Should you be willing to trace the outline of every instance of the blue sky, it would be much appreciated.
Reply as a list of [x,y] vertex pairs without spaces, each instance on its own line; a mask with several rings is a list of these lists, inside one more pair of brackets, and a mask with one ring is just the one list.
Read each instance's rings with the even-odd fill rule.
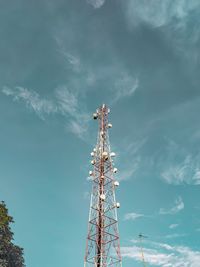
[[26,264],[30,267],[44,267],[83,266],[87,229],[91,184],[87,179],[91,167],[89,163],[91,150],[96,143],[97,125],[91,118],[91,114],[104,102],[111,108],[110,121],[114,124],[110,134],[111,147],[117,153],[116,164],[119,170],[117,178],[121,181],[117,194],[117,199],[122,204],[119,213],[119,224],[123,265],[127,267],[141,267],[138,238],[140,231],[149,237],[144,242],[144,253],[148,266],[198,267],[200,260],[200,196],[199,192],[200,180],[200,129],[199,122],[200,104],[199,75],[200,63],[200,31],[199,27],[200,3],[196,0],[168,0],[164,1],[142,0],[79,0],[1,1],[0,16],[0,126],[0,171],[0,199],[5,200],[15,220],[13,227],[16,243],[24,247]]

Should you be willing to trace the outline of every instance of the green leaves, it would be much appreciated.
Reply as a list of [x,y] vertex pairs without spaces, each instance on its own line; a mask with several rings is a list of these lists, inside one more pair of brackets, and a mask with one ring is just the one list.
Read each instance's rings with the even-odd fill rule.
[[13,238],[13,232],[11,231],[10,224],[14,222],[13,218],[8,214],[8,210],[4,202],[0,202],[0,267],[25,267],[24,262],[23,253],[23,249],[18,246],[17,246],[11,241],[15,238]]

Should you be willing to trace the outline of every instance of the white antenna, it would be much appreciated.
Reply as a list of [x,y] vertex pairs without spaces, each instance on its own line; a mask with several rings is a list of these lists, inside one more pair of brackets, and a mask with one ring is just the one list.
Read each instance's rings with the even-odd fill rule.
[[140,245],[141,254],[142,262],[144,267],[147,267],[144,256],[143,246],[142,242],[144,238],[149,238],[141,233],[137,236],[139,237]]

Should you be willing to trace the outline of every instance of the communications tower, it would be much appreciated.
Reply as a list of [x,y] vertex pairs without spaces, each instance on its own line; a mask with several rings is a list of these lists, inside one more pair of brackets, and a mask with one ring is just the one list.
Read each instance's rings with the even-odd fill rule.
[[118,169],[113,166],[113,158],[115,157],[115,153],[110,151],[110,147],[108,129],[112,128],[112,124],[108,122],[109,108],[104,104],[93,114],[93,118],[98,121],[98,133],[96,146],[91,153],[93,169],[89,173],[92,183],[92,189],[90,207],[86,251],[84,263],[84,267],[121,267],[122,265],[120,249],[118,225],[117,210],[120,206],[120,202],[116,202],[115,195],[115,189],[119,186],[119,182],[115,179],[115,175]]

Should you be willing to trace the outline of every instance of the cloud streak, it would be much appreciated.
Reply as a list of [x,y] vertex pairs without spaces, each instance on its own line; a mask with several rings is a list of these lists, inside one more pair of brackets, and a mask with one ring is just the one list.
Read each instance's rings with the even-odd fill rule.
[[87,3],[91,5],[96,9],[97,9],[103,6],[106,0],[87,0]]
[[[110,50],[109,55],[106,55],[105,50],[100,49],[99,53],[103,52],[108,62],[106,65],[101,63],[101,58],[97,59],[95,55],[95,62],[93,57],[85,58],[85,56],[80,54],[79,49],[74,44],[70,44],[68,38],[59,27],[56,31],[54,35],[54,39],[56,43],[58,52],[62,55],[61,59],[64,64],[64,68],[68,70],[70,69],[72,72],[68,79],[73,88],[78,88],[81,86],[85,92],[92,90],[100,84],[102,85],[102,87],[108,88],[108,92],[106,93],[108,96],[107,102],[111,104],[115,104],[123,98],[127,98],[133,96],[135,92],[139,87],[139,81],[138,77],[134,73],[130,73],[125,66],[121,64],[120,60],[118,60],[118,56],[113,51],[113,47],[108,42],[107,49]],[[91,1],[87,2],[97,8],[101,7],[104,3],[104,1]],[[96,47],[91,46],[91,51],[96,54]],[[94,35],[94,38],[98,40],[99,36]],[[98,64],[96,64],[96,60],[98,60]],[[65,59],[63,62],[63,58]]]
[[127,74],[128,73],[124,73],[116,80],[114,88],[115,95],[114,102],[116,102],[122,98],[127,97],[129,97],[133,95],[138,88],[139,86],[139,80],[137,77],[133,77]]
[[139,218],[144,217],[144,214],[140,214],[132,212],[133,213],[128,213],[124,215],[124,219],[125,221],[130,220],[134,221],[135,220]]
[[187,236],[189,234],[179,233],[181,234],[177,233],[173,233],[175,234],[170,234],[165,236],[166,239],[171,239],[183,237]]
[[178,26],[182,28],[185,26],[187,16],[193,11],[200,6],[199,0],[184,1],[186,0],[168,0],[164,1],[144,0],[143,1],[139,0],[127,0],[126,3],[126,12],[129,23],[135,26],[140,23],[146,23],[151,25],[154,27],[159,27],[167,25],[174,21],[178,22]]
[[46,114],[50,114],[58,112],[58,109],[56,105],[53,101],[42,98],[40,96],[37,92],[26,89],[28,88],[19,87],[15,87],[14,89],[4,86],[2,90],[2,93],[13,98],[14,101],[23,101],[29,109],[33,110],[40,118],[44,119],[44,115]]
[[199,61],[199,56],[198,45],[200,37],[200,31],[198,23],[199,12],[200,8],[200,2],[197,0],[185,1],[187,0],[167,0],[163,1],[145,0],[129,0],[122,4],[125,11],[125,16],[127,20],[127,24],[130,29],[134,29],[134,28],[142,25],[146,25],[161,32],[165,39],[176,53],[176,54],[180,56],[182,60],[184,59],[192,63],[189,67],[193,68],[197,66]]
[[136,173],[139,168],[141,159],[139,158],[141,157],[136,157],[138,158],[135,158],[133,162],[132,163],[132,164],[127,165],[129,166],[124,167],[124,171],[122,171],[121,170],[120,175],[118,179],[119,181],[123,181],[128,180],[134,177]]
[[[168,244],[166,244],[160,243],[152,242],[147,245],[151,246],[147,248],[145,246],[144,250],[145,260],[148,264],[153,266],[172,267],[197,267],[199,266],[200,258],[200,253],[199,251],[195,251],[188,247],[184,246],[172,246]],[[141,257],[140,248],[139,246],[133,245],[135,246],[127,247],[123,247],[121,248],[122,254],[122,256],[128,258],[133,259],[137,261],[142,261]]]
[[173,224],[169,225],[170,230],[171,229],[174,229],[178,227],[180,225],[178,224]]
[[28,90],[27,88],[19,87],[11,88],[4,86],[1,92],[7,96],[12,97],[13,101],[24,102],[27,108],[35,112],[37,116],[44,120],[46,115],[54,114],[63,115],[67,120],[66,125],[66,129],[74,134],[79,138],[84,139],[87,132],[89,117],[87,113],[82,111],[79,106],[78,95],[70,91],[67,87],[63,86],[58,88],[54,91],[54,95],[51,100],[43,98],[36,92],[32,90]]
[[169,209],[167,209],[161,208],[159,212],[161,215],[165,215],[170,214],[168,215],[173,215],[179,212],[184,209],[184,203],[181,197],[179,196],[175,201],[175,203],[173,207]]
[[189,184],[200,185],[200,171],[199,156],[193,158],[190,154],[184,157],[186,158],[181,162],[176,164],[172,163],[171,166],[170,166],[161,172],[161,177],[166,183],[171,184],[177,185],[184,184]]

